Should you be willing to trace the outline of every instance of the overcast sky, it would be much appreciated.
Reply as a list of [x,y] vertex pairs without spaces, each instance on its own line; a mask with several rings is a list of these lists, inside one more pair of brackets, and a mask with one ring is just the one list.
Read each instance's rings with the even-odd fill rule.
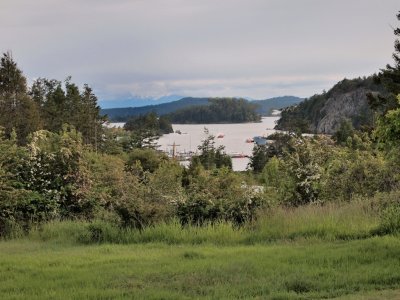
[[237,96],[261,99],[282,95],[292,95],[307,97],[328,89],[338,80],[372,74],[392,61],[394,36],[391,26],[399,26],[395,15],[400,9],[400,2],[395,0],[51,0],[0,0],[0,52],[11,50],[16,61],[30,80],[40,77],[63,79],[69,74],[77,84],[89,83],[93,88],[101,101],[133,97],[160,97],[166,95],[199,96]]

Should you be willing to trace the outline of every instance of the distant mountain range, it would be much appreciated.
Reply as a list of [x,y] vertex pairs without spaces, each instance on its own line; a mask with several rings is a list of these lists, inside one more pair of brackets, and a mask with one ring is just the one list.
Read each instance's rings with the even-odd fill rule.
[[293,96],[281,96],[283,97],[278,97],[262,100],[252,100],[251,102],[259,105],[259,107],[257,110],[258,114],[259,113],[263,116],[267,116],[271,114],[271,112],[275,109],[283,109],[283,108],[297,104],[303,101],[305,99]]
[[[179,100],[166,103],[136,107],[112,108],[101,109],[101,115],[107,115],[110,121],[119,122],[125,122],[131,117],[145,114],[153,111],[159,115],[163,115],[178,111],[178,110],[192,106],[210,105],[210,99],[216,99],[214,98],[199,98],[187,97]],[[252,100],[248,102],[258,104],[257,112],[263,116],[270,115],[273,109],[281,109],[301,102],[303,99],[298,97],[290,96],[284,96],[282,97],[278,97],[262,100]]]

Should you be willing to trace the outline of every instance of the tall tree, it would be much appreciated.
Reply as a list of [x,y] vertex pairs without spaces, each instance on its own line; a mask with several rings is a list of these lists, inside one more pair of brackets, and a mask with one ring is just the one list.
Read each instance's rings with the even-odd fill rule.
[[44,129],[54,132],[59,132],[66,121],[66,98],[65,93],[62,87],[62,83],[57,80],[49,80],[45,78],[39,78],[34,81],[30,90],[30,94],[32,98],[38,106]]
[[79,131],[82,133],[85,143],[94,145],[97,150],[99,142],[100,143],[103,131],[103,126],[102,126],[105,121],[105,117],[100,116],[100,108],[97,104],[97,98],[90,87],[86,83],[80,96],[81,101],[80,105],[79,114],[80,114],[79,121],[76,125]]
[[28,135],[40,128],[40,121],[38,109],[36,103],[28,96],[27,89],[26,79],[9,52],[3,54],[0,63],[0,126],[4,126],[6,135],[10,135],[15,128],[19,144],[24,144]]
[[[375,82],[383,84],[389,94],[385,95],[369,95],[369,101],[371,108],[378,112],[382,115],[386,114],[390,110],[396,108],[400,105],[397,100],[397,95],[400,94],[400,43],[399,39],[400,35],[400,28],[398,27],[393,29],[396,37],[394,45],[395,50],[393,54],[394,64],[393,66],[388,64],[385,69],[381,70],[381,71],[375,78]],[[400,22],[400,10],[396,16]]]
[[102,137],[103,129],[102,125],[106,119],[100,115],[100,108],[97,104],[97,99],[92,90],[88,85],[84,85],[82,92],[77,85],[71,82],[70,76],[65,81],[64,87],[60,81],[41,78],[37,79],[33,84],[30,93],[35,102],[40,109],[40,113],[44,122],[44,128],[53,132],[59,132],[62,128],[64,124],[69,124],[74,126],[78,131],[82,133],[82,137],[85,144],[92,144],[96,149]]

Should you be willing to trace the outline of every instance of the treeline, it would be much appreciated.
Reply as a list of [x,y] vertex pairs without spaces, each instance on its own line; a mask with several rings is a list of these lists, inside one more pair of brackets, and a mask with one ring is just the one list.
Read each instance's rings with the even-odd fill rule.
[[171,123],[167,117],[163,116],[158,116],[155,112],[151,112],[144,115],[141,115],[128,119],[124,126],[125,130],[129,131],[132,138],[131,140],[136,142],[135,143],[132,148],[136,148],[149,147],[154,148],[156,145],[156,141],[161,135],[166,134],[173,133],[173,128]]
[[174,132],[173,131],[172,125],[168,118],[164,116],[158,116],[155,112],[151,112],[145,115],[141,115],[129,119],[124,126],[125,130],[135,131],[144,130],[151,131],[155,135],[159,135],[166,134]]
[[[102,109],[101,113],[108,116],[109,119],[114,122],[125,122],[130,118],[154,112],[161,116],[186,108],[196,106],[206,106],[210,104],[210,101],[216,98],[197,98],[187,97],[176,101],[155,105],[151,105],[140,107],[113,108],[107,109]],[[281,109],[300,102],[304,99],[292,96],[284,96],[261,100],[253,100],[249,103],[255,104],[257,113],[263,116],[267,116],[271,114],[272,110],[277,109]]]
[[131,118],[137,117],[141,115],[145,115],[153,112],[160,116],[165,115],[184,108],[194,106],[209,105],[209,98],[197,98],[187,97],[176,101],[154,105],[150,105],[139,107],[112,108],[106,109],[102,109],[101,113],[107,116],[111,121],[116,122],[127,122]]
[[26,79],[14,60],[13,59],[11,53],[4,53],[1,59],[0,68],[0,126],[4,127],[6,138],[15,133],[18,143],[22,145],[26,143],[29,134],[41,129],[57,132],[62,129],[63,124],[67,123],[72,125],[81,133],[85,143],[95,145],[100,141],[102,133],[102,125],[105,120],[99,115],[100,109],[97,103],[97,99],[89,85],[85,85],[81,91],[68,77],[63,84],[61,81],[40,78],[34,81],[31,87],[28,87]]
[[209,105],[187,107],[166,115],[172,123],[187,124],[199,124],[222,123],[234,123],[257,122],[261,121],[261,116],[256,112],[257,108],[257,105],[244,99],[226,98],[209,98]]

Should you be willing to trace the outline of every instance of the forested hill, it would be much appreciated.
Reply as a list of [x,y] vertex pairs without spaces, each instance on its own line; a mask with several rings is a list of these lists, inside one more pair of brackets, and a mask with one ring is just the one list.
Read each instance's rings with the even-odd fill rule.
[[[113,108],[100,110],[102,115],[107,115],[110,120],[124,122],[133,117],[146,114],[153,111],[159,115],[163,115],[175,112],[181,109],[193,106],[202,106],[210,104],[209,100],[215,98],[196,98],[188,97],[176,101],[155,105],[151,105],[140,107]],[[290,96],[284,96],[262,100],[249,101],[257,105],[256,112],[264,116],[269,115],[275,109],[280,109],[300,102],[304,99],[298,97]]]
[[165,115],[183,108],[191,106],[204,105],[209,105],[208,98],[197,98],[187,97],[176,101],[155,105],[151,105],[140,107],[113,108],[109,109],[102,109],[101,112],[102,115],[108,115],[109,120],[119,122],[125,122],[132,117],[143,115],[154,112],[158,115]]
[[233,123],[256,122],[261,121],[261,115],[256,111],[257,105],[244,99],[228,98],[215,98],[213,99],[209,99],[209,105],[187,107],[167,115],[172,123],[187,124],[199,124],[222,123]]
[[331,88],[328,92],[315,95],[307,99],[296,106],[292,106],[287,108],[282,111],[281,118],[278,122],[276,129],[287,130],[299,130],[303,132],[321,133],[334,134],[344,121],[350,121],[354,127],[358,129],[364,126],[371,126],[373,119],[373,113],[368,104],[368,93],[384,92],[383,87],[375,82],[372,76],[370,77],[358,78],[350,80],[346,79],[339,82]]

